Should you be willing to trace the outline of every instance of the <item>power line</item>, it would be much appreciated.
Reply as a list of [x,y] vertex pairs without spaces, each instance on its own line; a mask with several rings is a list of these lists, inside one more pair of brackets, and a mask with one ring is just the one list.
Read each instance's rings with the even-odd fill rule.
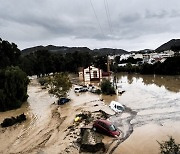
[[95,16],[98,23],[98,25],[103,35],[105,36],[101,26],[97,15],[95,9],[91,0],[90,1],[91,5]]
[[105,5],[106,14],[108,22],[109,28],[112,35],[112,28],[110,15],[109,10],[108,4],[107,0],[104,0],[104,7]]

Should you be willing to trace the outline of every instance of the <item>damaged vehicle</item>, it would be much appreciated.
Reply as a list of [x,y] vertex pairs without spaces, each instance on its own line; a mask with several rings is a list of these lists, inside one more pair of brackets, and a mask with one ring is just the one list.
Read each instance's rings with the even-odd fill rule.
[[59,104],[57,105],[62,105],[70,101],[70,99],[68,98],[63,97],[59,99],[57,103]]
[[112,110],[118,113],[123,112],[125,109],[123,105],[118,102],[114,101],[111,101],[110,105],[109,106]]
[[93,130],[98,132],[101,133],[102,133],[106,135],[114,137],[118,137],[120,135],[120,131],[117,130],[117,129],[110,121],[106,120],[96,120],[93,125]]

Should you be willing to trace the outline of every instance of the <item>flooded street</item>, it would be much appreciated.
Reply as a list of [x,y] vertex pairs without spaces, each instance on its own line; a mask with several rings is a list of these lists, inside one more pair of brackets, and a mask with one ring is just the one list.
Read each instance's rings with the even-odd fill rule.
[[[169,135],[175,138],[176,142],[180,143],[180,94],[180,76],[162,76],[127,74],[118,74],[118,86],[126,92],[121,95],[107,96],[93,94],[89,92],[77,94],[71,89],[68,95],[71,99],[70,103],[61,106],[57,106],[55,97],[49,95],[46,89],[41,89],[36,80],[32,80],[30,86],[29,84],[28,93],[29,97],[27,102],[19,109],[0,113],[0,122],[2,122],[4,118],[18,115],[24,112],[27,116],[28,120],[19,125],[16,125],[5,129],[0,128],[0,145],[1,143],[0,153],[71,153],[75,154],[80,152],[73,144],[77,137],[78,132],[71,133],[67,131],[67,127],[72,126],[75,115],[80,113],[82,110],[94,112],[102,109],[111,115],[110,119],[121,131],[121,136],[118,140],[105,136],[104,142],[107,143],[109,148],[107,153],[120,154],[137,154],[141,153],[146,154],[157,154],[159,151],[159,146],[157,141],[167,140]],[[112,100],[118,101],[125,106],[125,112],[116,115],[108,106]]]

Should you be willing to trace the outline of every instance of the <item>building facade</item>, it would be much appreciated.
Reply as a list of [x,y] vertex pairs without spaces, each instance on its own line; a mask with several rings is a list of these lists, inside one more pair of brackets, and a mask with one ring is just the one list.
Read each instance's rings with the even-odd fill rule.
[[98,80],[102,79],[102,70],[93,66],[90,66],[84,69],[82,67],[79,71],[79,79],[82,81],[86,81],[84,82],[89,81],[100,81]]

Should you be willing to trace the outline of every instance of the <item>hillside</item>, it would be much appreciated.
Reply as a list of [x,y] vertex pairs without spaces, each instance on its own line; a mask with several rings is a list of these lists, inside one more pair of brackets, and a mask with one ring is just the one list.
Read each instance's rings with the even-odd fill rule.
[[47,46],[37,46],[29,48],[27,48],[23,50],[22,49],[22,54],[25,55],[30,53],[35,52],[39,50],[47,50],[53,53],[59,53],[63,54],[77,52],[75,51],[82,52],[88,52],[94,55],[108,55],[106,54],[110,55],[121,54],[125,54],[129,52],[121,49],[104,48],[98,49],[96,49],[92,50],[86,47],[73,47],[57,46],[49,45]]
[[151,53],[155,50],[149,49],[142,49],[144,50],[132,51],[130,52],[133,53],[141,53],[142,54],[147,53]]
[[177,51],[175,50],[180,50],[180,39],[173,39],[171,40],[166,43],[165,43],[159,47],[154,51],[159,52],[160,52],[172,49],[172,50]]
[[71,47],[59,46],[61,47],[57,46],[50,45],[46,46],[37,46],[29,48],[27,48],[23,50],[22,49],[22,54],[27,54],[38,51],[39,50],[47,50],[53,53],[61,53],[63,54],[68,53],[72,53],[76,51],[81,52],[90,52],[91,50],[89,48],[85,47],[73,47],[69,48]]
[[94,52],[99,54],[102,55],[108,55],[106,54],[111,55],[116,55],[121,54],[119,55],[123,54],[127,54],[129,52],[122,49],[118,49],[106,48],[101,48],[99,49],[95,49],[93,50]]

